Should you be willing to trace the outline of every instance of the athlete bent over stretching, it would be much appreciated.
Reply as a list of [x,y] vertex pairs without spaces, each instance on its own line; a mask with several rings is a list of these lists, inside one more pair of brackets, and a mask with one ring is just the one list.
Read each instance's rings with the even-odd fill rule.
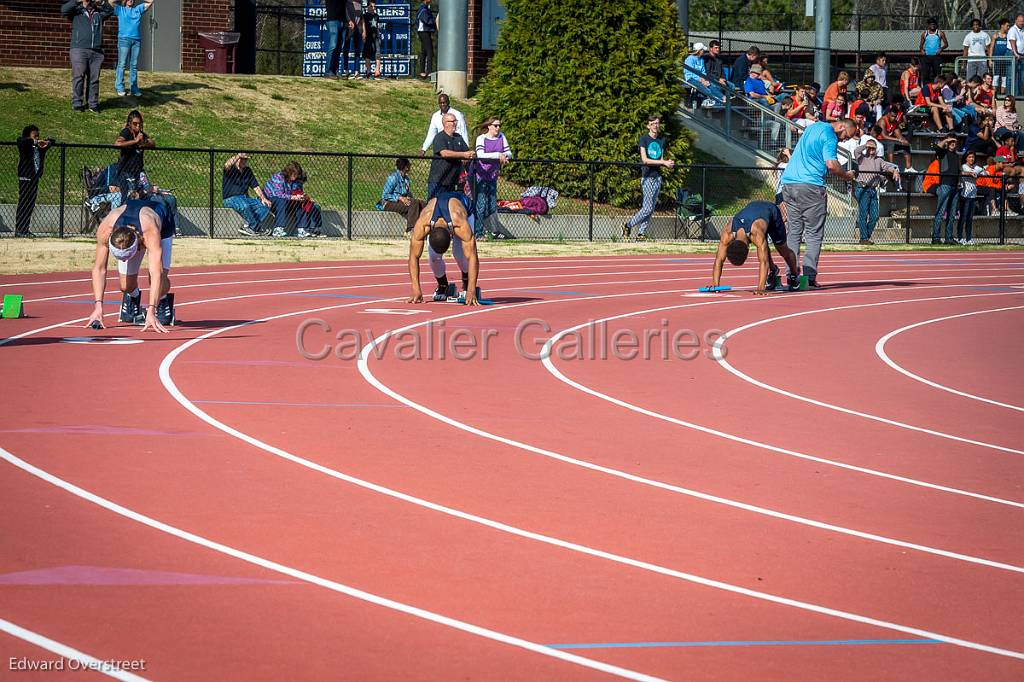
[[173,301],[168,296],[170,285],[168,276],[174,232],[174,220],[163,203],[134,199],[109,214],[97,229],[96,257],[92,273],[92,282],[94,298],[94,310],[85,326],[102,326],[102,303],[105,290],[108,259],[112,254],[118,263],[120,289],[123,293],[120,321],[135,322],[140,315],[141,292],[138,287],[138,274],[143,258],[147,260],[149,276],[149,304],[146,310],[143,331],[152,329],[158,332],[168,332],[164,325],[173,323]]
[[424,302],[419,279],[419,260],[422,254],[425,240],[429,243],[431,269],[438,283],[438,294],[445,292],[448,286],[443,255],[450,246],[462,272],[467,305],[479,305],[476,294],[479,265],[474,234],[469,222],[467,209],[468,197],[460,193],[443,192],[427,203],[410,235],[409,273],[411,278],[412,294],[407,302],[416,303]]
[[[758,288],[753,292],[756,296],[766,294],[766,283],[770,272],[774,280],[778,275],[779,269],[772,261],[768,239],[774,244],[792,272],[796,272],[796,257],[786,242],[787,236],[786,225],[778,206],[768,201],[753,201],[745,207],[722,229],[713,269],[712,286],[719,286],[724,262],[727,258],[734,266],[741,266],[746,260],[750,244],[756,246],[759,265]],[[796,282],[791,277],[788,282],[790,289],[796,289]]]

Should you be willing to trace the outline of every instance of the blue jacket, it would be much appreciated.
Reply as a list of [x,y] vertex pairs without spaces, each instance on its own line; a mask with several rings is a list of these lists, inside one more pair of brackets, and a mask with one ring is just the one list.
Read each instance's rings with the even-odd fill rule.
[[105,2],[94,10],[91,18],[81,3],[76,0],[69,0],[61,7],[62,14],[71,20],[72,26],[70,48],[102,50],[103,32],[103,21],[114,14],[114,9]]
[[409,180],[401,175],[400,171],[396,170],[387,178],[382,193],[381,202],[397,202],[399,197],[404,196],[412,197],[409,185]]

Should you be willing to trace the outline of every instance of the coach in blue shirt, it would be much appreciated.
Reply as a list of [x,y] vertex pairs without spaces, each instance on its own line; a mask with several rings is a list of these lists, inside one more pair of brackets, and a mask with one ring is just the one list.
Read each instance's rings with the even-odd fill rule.
[[[845,118],[832,123],[820,122],[811,124],[802,135],[781,178],[783,202],[787,210],[787,244],[794,254],[798,254],[801,239],[807,244],[803,262],[803,273],[807,276],[810,287],[819,288],[817,280],[819,255],[823,238],[828,199],[825,186],[826,175],[830,172],[834,175],[848,181],[853,181],[854,174],[843,169],[837,158],[838,142],[849,138],[855,134],[856,125],[852,120]],[[788,284],[793,288],[799,273],[790,272]]]

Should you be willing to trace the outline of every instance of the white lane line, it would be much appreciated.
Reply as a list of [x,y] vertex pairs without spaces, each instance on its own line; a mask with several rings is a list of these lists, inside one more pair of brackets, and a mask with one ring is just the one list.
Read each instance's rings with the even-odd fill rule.
[[[598,661],[570,654],[549,647],[384,597],[285,565],[206,538],[139,513],[77,486],[31,464],[0,447],[0,457],[20,469],[78,497],[126,518],[186,541],[272,571],[370,603],[464,632],[591,669],[632,680],[653,681],[658,678]],[[1023,659],[1024,654],[1015,654]]]
[[[212,287],[224,287],[234,285],[245,285],[301,281],[380,278],[389,277],[405,277],[404,283],[408,284],[408,271],[395,270],[395,272],[385,273],[282,278],[273,279],[242,280],[226,282],[215,282],[172,286],[174,291],[185,289]],[[651,274],[682,274],[702,272],[704,270],[681,270],[676,268],[661,270],[642,270],[576,273],[566,274],[544,274],[544,279],[614,275]],[[91,300],[92,292],[25,300],[25,303],[35,303],[56,300],[81,298],[85,297]],[[512,279],[537,279],[534,274],[523,274],[518,276],[508,277],[488,277],[488,281],[502,281]],[[489,272],[503,272],[507,271],[524,272],[522,268],[496,268]],[[615,284],[615,282],[603,282],[603,284]]]
[[885,350],[885,345],[894,337],[906,331],[923,326],[943,321],[977,315],[1023,309],[1024,305],[977,311],[935,318],[909,325],[895,330],[883,336],[876,342],[875,351],[879,358],[893,369],[910,378],[937,389],[971,399],[1013,410],[1024,412],[1024,406],[1015,405],[994,400],[955,389],[932,381],[924,377],[907,370],[891,359]]
[[[0,618],[0,631],[58,655],[67,660],[77,662],[78,670],[101,673],[115,679],[131,682],[145,682],[146,678],[141,677],[112,665],[110,661],[103,661],[78,650],[8,621]],[[17,657],[10,657],[11,661],[5,662],[12,665]],[[0,447],[0,457],[5,452]],[[14,669],[9,667],[9,671]]]
[[[646,314],[691,307],[691,304],[677,304],[619,314],[587,322],[557,332],[547,341],[540,352],[542,364],[556,379],[584,393],[640,414],[731,441],[802,459],[925,488],[972,498],[1017,508],[1024,509],[1024,503],[916,479],[813,455],[765,443],[674,417],[645,408],[591,388],[568,377],[557,368],[551,359],[551,352],[555,344],[563,337],[588,326]],[[989,294],[977,294],[984,297]]]
[[[567,258],[562,260],[557,256],[550,258],[515,258],[489,257],[480,259],[481,264],[503,264],[512,265],[541,263],[549,266],[553,263],[591,263],[596,264],[582,267],[599,267],[606,265],[687,261],[701,261],[709,264],[713,262],[713,254],[705,251],[678,256],[671,254],[652,254],[646,257],[628,257],[611,255],[601,258]],[[176,277],[192,277],[247,274],[252,273],[334,270],[344,270],[401,266],[403,261],[391,260],[387,262],[368,262],[360,264],[274,268],[241,268],[228,270],[177,272]],[[993,254],[989,257],[959,257],[953,254],[945,254],[941,256],[920,256],[917,260],[941,260],[970,261],[970,264],[990,264],[1011,265],[1024,264],[1024,260],[995,261],[996,257],[1011,257],[1004,254]],[[872,262],[881,263],[891,262],[898,257],[845,255],[833,253],[822,253],[822,262],[837,264],[844,261],[852,261],[859,264]],[[74,283],[89,283],[91,278],[77,278],[60,280],[0,282],[0,287],[21,286],[35,286]],[[925,267],[936,263],[926,263],[920,264],[898,263],[890,267]],[[110,276],[107,281],[117,281],[117,276]],[[903,260],[915,260],[904,256]]]
[[[1024,455],[1024,450],[989,443],[918,426],[822,401],[798,394],[755,379],[735,367],[726,360],[721,348],[727,340],[744,331],[777,321],[835,311],[932,301],[977,297],[975,294],[943,297],[916,299],[907,299],[841,306],[804,311],[763,319],[729,330],[718,339],[712,347],[715,358],[720,366],[746,382],[772,392],[801,401],[854,416],[945,439],[1013,454]],[[982,296],[1010,296],[1024,294],[1024,289],[1019,292],[1003,292],[979,295]]]

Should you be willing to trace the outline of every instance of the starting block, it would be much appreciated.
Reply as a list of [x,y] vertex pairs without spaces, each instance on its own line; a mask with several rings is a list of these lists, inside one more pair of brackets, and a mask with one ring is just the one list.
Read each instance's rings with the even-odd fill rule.
[[730,291],[732,290],[732,287],[728,285],[722,285],[718,286],[707,286],[699,288],[698,291],[700,293],[716,293]]
[[9,319],[15,319],[24,317],[23,299],[23,295],[4,295],[2,306],[2,318]]
[[[451,295],[446,298],[446,301],[450,303],[456,303],[464,305],[466,304],[466,292],[462,291],[455,295]],[[493,300],[482,298],[480,288],[476,287],[476,296],[477,300],[480,305],[493,305]],[[455,285],[449,285],[449,289],[454,289]]]

